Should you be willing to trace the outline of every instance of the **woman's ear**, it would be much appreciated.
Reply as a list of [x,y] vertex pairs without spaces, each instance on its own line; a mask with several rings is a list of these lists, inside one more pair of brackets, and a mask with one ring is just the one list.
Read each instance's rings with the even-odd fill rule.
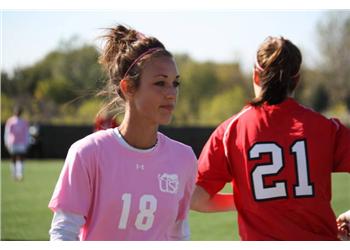
[[127,84],[126,79],[125,81],[124,79],[120,81],[120,88],[124,96],[125,96],[125,95],[127,91]]
[[134,91],[133,92],[133,87],[131,86],[130,85],[128,81],[124,79],[120,81],[120,88],[124,96],[125,97],[129,97],[133,95]]
[[262,89],[260,85],[261,85],[260,77],[259,75],[259,71],[257,71],[254,67],[253,74],[253,85],[255,97],[258,98],[261,94],[261,89]]
[[253,81],[256,85],[260,86],[260,80],[259,73],[254,67],[253,74]]

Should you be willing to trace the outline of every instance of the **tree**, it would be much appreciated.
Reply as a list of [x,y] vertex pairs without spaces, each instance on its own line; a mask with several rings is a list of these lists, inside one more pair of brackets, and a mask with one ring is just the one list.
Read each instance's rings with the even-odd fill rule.
[[91,45],[77,44],[74,38],[65,43],[61,42],[60,46],[55,50],[47,54],[43,59],[28,67],[19,68],[15,69],[12,78],[5,72],[1,73],[2,83],[2,90],[3,94],[12,99],[17,103],[19,102],[26,107],[32,119],[43,122],[61,121],[65,121],[64,116],[67,116],[67,109],[74,113],[83,102],[96,94],[99,87],[101,87],[102,72],[97,62],[98,54],[97,50]]
[[244,89],[242,88],[241,84],[233,84],[230,90],[228,90],[216,95],[211,99],[207,101],[202,103],[200,111],[200,120],[197,122],[202,125],[207,125],[216,126],[233,115],[241,110],[245,104],[247,95],[244,93]]
[[325,111],[328,106],[329,100],[329,95],[326,89],[323,85],[316,85],[315,90],[314,88],[314,93],[311,99],[311,105],[314,110],[318,112],[322,112]]
[[218,91],[219,87],[217,77],[215,70],[216,64],[209,62],[199,63],[187,58],[181,62],[178,65],[181,77],[180,80],[181,81],[180,88],[179,99],[175,114],[174,124],[179,125],[192,125],[196,124],[199,118],[199,109],[202,101],[215,95]]
[[349,98],[350,94],[350,13],[347,11],[339,11],[337,12],[331,12],[327,13],[318,26],[318,37],[320,50],[322,54],[323,60],[321,64],[322,73],[324,76],[327,83],[325,86],[330,95],[330,100],[332,104],[343,103]]
[[[97,61],[99,53],[93,46],[76,43],[74,39],[65,43],[61,43],[59,47],[46,55],[43,59],[28,67],[19,68],[15,70],[13,76],[9,76],[6,72],[1,73],[4,100],[6,104],[2,108],[10,106],[10,100],[15,102],[19,101],[26,106],[31,120],[37,122],[60,124],[76,124],[91,123],[102,101],[94,96],[105,82],[105,77]],[[212,125],[221,121],[242,107],[243,103],[242,98],[246,99],[245,79],[241,72],[238,63],[228,63],[200,62],[194,61],[190,56],[186,55],[175,55],[181,76],[179,98],[172,125]],[[12,112],[8,109],[7,113]]]
[[14,103],[13,99],[12,99],[8,97],[3,93],[1,93],[1,122],[4,123],[5,123],[7,119],[13,115],[13,111]]

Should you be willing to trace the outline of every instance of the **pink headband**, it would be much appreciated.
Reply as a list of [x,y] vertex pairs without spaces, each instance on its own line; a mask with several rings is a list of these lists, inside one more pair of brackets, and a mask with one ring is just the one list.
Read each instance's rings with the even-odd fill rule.
[[258,60],[256,56],[255,65],[259,72],[260,71],[261,72],[265,70],[260,66],[260,64],[258,62]]
[[[255,65],[259,72],[261,72],[265,70],[265,69],[261,67],[261,66],[258,62],[258,60],[256,56]],[[299,68],[299,70],[296,74],[291,77],[291,78],[295,78],[299,76],[300,70]]]
[[152,48],[148,50],[143,53],[137,58],[135,59],[129,67],[124,75],[123,79],[127,76],[132,67],[138,62],[145,56],[154,52],[158,51],[163,50],[163,48],[157,47],[156,48]]

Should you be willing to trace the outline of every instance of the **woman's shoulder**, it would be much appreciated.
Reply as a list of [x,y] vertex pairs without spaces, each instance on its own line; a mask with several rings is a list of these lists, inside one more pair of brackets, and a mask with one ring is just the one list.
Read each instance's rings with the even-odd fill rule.
[[7,125],[14,123],[16,120],[16,116],[12,116],[8,118],[6,122]]
[[163,145],[162,148],[168,152],[170,152],[169,157],[169,159],[176,160],[183,172],[184,174],[185,172],[189,179],[190,178],[196,175],[197,169],[197,157],[192,148],[192,147],[183,143],[170,138],[162,133],[158,132],[159,134],[158,138],[161,140]]
[[318,127],[321,127],[328,126],[337,128],[341,123],[337,118],[328,117],[316,111],[310,107],[308,107],[299,103],[298,104],[299,108],[304,118],[304,119]]
[[88,135],[83,138],[76,141],[76,142],[72,144],[71,148],[76,150],[76,151],[80,153],[89,154],[93,152],[96,152],[96,149],[105,146],[113,141],[112,138],[112,132],[111,128],[106,130],[101,130]]
[[161,139],[162,144],[163,144],[172,151],[175,152],[175,151],[180,154],[183,155],[183,154],[187,155],[191,157],[196,157],[194,152],[191,146],[188,145],[179,141],[173,139],[167,136],[160,132],[158,132],[158,137],[160,141]]

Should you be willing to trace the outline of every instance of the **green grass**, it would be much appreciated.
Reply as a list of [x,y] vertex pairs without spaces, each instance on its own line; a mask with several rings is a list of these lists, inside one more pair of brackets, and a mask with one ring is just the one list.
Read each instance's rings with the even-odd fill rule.
[[24,178],[22,182],[16,182],[12,180],[10,169],[9,161],[1,161],[1,240],[48,240],[48,231],[50,226],[52,214],[47,206],[50,199],[62,165],[63,161],[25,161]]
[[[21,182],[16,182],[12,180],[9,167],[9,161],[1,161],[1,240],[49,240],[48,231],[51,223],[52,213],[47,207],[64,161],[31,161],[29,160],[25,162],[25,179]],[[215,213],[205,214],[190,211],[190,223],[192,235],[192,240],[239,240],[236,218],[237,214],[229,212],[225,213]],[[344,211],[350,209],[350,174],[333,174],[333,198],[332,202],[334,210],[337,215]],[[230,185],[226,185],[225,190],[230,192]]]
[[[239,240],[238,230],[237,223],[237,212],[211,213],[201,213],[193,211],[190,211],[189,221],[191,230],[191,239],[196,241],[209,240]],[[231,184],[227,184],[222,191],[228,193],[232,193],[232,188]]]

